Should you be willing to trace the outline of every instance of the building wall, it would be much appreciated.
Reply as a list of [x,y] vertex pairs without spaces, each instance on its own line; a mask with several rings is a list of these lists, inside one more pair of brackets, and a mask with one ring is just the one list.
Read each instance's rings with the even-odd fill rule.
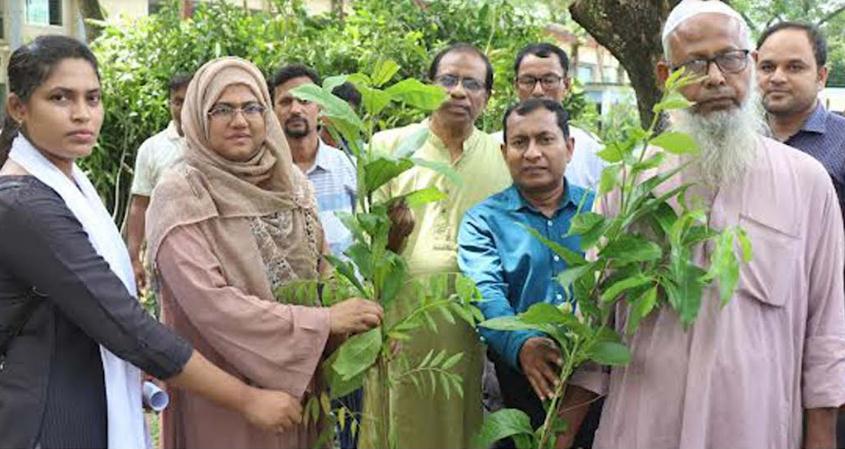
[[131,18],[143,17],[147,15],[149,2],[148,0],[99,0],[101,7],[106,11],[108,20],[118,19],[122,17]]

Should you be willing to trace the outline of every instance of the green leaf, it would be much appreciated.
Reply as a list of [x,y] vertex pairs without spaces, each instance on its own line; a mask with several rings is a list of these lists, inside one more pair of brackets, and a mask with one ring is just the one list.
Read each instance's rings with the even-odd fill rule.
[[[719,282],[720,300],[722,306],[726,305],[731,298],[739,280],[740,268],[738,257],[735,251],[735,242],[740,238],[738,228],[732,228],[721,233],[716,240],[714,249],[710,259],[710,267],[703,280],[708,281],[715,279]],[[740,247],[743,252],[745,251],[740,242]]]
[[678,313],[684,326],[689,326],[695,319],[699,311],[704,287],[703,282],[706,272],[689,261],[689,251],[679,251],[677,257],[673,251],[671,278],[661,283],[666,291],[669,298],[669,303]]
[[590,231],[603,224],[606,220],[604,216],[593,212],[585,212],[577,215],[572,219],[568,235],[581,235]]
[[647,158],[643,162],[638,162],[632,166],[634,171],[639,172],[644,171],[655,168],[659,166],[664,162],[665,158],[665,153],[661,152],[656,152],[655,154]]
[[371,77],[373,85],[376,87],[380,87],[389,81],[399,71],[400,67],[396,62],[390,59],[379,61],[379,62],[374,69]]
[[358,241],[349,246],[344,252],[344,253],[355,265],[362,276],[367,279],[372,279],[374,270],[374,265],[373,256],[367,244],[361,241]]
[[412,168],[414,163],[407,159],[395,160],[391,158],[382,156],[376,158],[368,163],[364,166],[365,186],[368,195],[375,191],[382,186],[400,174]]
[[631,356],[629,349],[624,344],[610,341],[598,341],[591,346],[587,352],[590,359],[602,365],[609,365],[613,366],[620,365],[624,365],[630,362]]
[[383,284],[380,289],[381,293],[380,303],[384,308],[388,308],[393,301],[395,300],[405,281],[407,269],[405,261],[399,256],[389,252],[386,256],[386,264],[388,268],[387,275],[384,277]]
[[322,114],[334,120],[341,120],[349,123],[361,129],[364,129],[364,124],[347,102],[335,96],[321,87],[311,83],[301,85],[293,89],[291,92],[295,97],[315,102],[320,105]]
[[625,154],[625,150],[622,144],[616,142],[612,142],[604,146],[606,147],[599,151],[595,154],[605,161],[611,164],[617,163],[623,160]]
[[443,369],[450,369],[456,365],[462,358],[463,357],[463,353],[459,352],[459,353],[454,354],[446,360],[443,363],[441,367]]
[[560,309],[553,305],[545,302],[540,302],[532,305],[524,312],[518,315],[519,320],[527,324],[532,324],[536,325],[541,324],[563,324],[567,322],[567,318]]
[[571,285],[579,278],[587,273],[591,273],[594,268],[594,264],[586,264],[569,268],[561,272],[557,277],[557,281],[568,291]]
[[425,144],[430,135],[430,130],[426,127],[422,127],[420,128],[404,138],[400,144],[392,154],[398,159],[406,158],[412,155],[421,147]]
[[444,176],[457,186],[463,185],[463,180],[454,168],[450,164],[441,162],[433,161],[417,158],[409,158],[414,164],[434,171]]
[[531,425],[529,416],[525,412],[515,409],[503,409],[488,415],[474,441],[474,446],[486,448],[492,446],[493,443],[502,439],[519,435],[525,435],[534,440],[534,431]]
[[335,211],[335,215],[341,222],[354,236],[356,241],[366,241],[363,230],[358,223],[357,219],[354,214],[344,211]]
[[478,325],[480,326],[495,330],[510,331],[535,330],[545,330],[545,328],[541,329],[542,325],[532,324],[526,323],[516,316],[505,316],[503,317],[498,317],[483,321]]
[[698,146],[692,137],[685,133],[674,131],[666,131],[651,140],[649,144],[660,147],[671,153],[680,155],[687,154],[698,154],[699,150]]
[[569,266],[575,266],[587,263],[583,255],[546,238],[535,229],[527,225],[520,223],[521,226],[534,237],[566,261]]
[[661,101],[654,105],[653,110],[656,114],[666,111],[684,109],[691,107],[693,103],[686,99],[683,95],[676,91],[670,93],[663,99]]
[[618,185],[619,179],[619,173],[622,167],[619,163],[614,165],[610,165],[604,168],[601,174],[597,195],[601,196],[610,192]]
[[375,363],[381,349],[382,339],[381,328],[377,327],[361,334],[356,335],[350,338],[339,347],[337,358],[332,365],[332,369],[341,376],[342,380],[349,380],[364,372]]
[[745,230],[741,228],[737,228],[737,237],[740,244],[742,259],[743,263],[747,263],[751,261],[753,256],[752,247],[750,240]]
[[439,86],[425,84],[415,79],[406,79],[391,86],[384,90],[396,100],[418,108],[424,111],[432,111],[438,108],[447,97],[446,90]]
[[323,256],[330,262],[338,274],[353,284],[362,296],[366,297],[368,293],[356,275],[355,267],[349,262],[329,254],[328,254]]
[[366,370],[360,374],[348,379],[344,379],[341,375],[337,374],[333,369],[326,369],[325,372],[330,389],[331,399],[336,399],[346,396],[359,389],[363,386],[366,374]]
[[385,107],[389,105],[391,101],[391,96],[384,91],[370,87],[361,86],[357,88],[361,94],[362,103],[367,113],[372,116],[376,116],[383,111]]
[[446,195],[435,187],[429,187],[423,189],[417,190],[403,196],[403,197],[408,208],[415,208],[427,204],[440,201],[446,199]]
[[350,75],[347,77],[347,81],[353,83],[358,90],[362,87],[372,87],[373,84],[371,78],[366,74],[358,72]]
[[642,274],[638,274],[618,281],[612,284],[612,285],[602,292],[600,298],[602,302],[610,302],[616,299],[619,295],[628,290],[640,287],[653,282],[653,277]]
[[599,214],[592,212],[581,212],[572,218],[570,228],[567,234],[569,236],[576,235],[580,235],[580,244],[582,249],[587,249],[593,246],[604,233],[606,229],[606,218]]
[[657,303],[657,287],[655,286],[647,290],[630,304],[627,323],[626,326],[626,332],[631,336],[637,329],[641,320],[647,316],[654,308]]
[[339,86],[346,82],[349,77],[348,75],[336,75],[338,76],[333,76],[326,78],[323,82],[323,89],[328,92],[332,92],[334,88]]
[[608,243],[599,253],[600,257],[613,258],[623,263],[652,261],[662,258],[662,251],[660,246],[640,236],[629,234],[623,234],[617,239]]

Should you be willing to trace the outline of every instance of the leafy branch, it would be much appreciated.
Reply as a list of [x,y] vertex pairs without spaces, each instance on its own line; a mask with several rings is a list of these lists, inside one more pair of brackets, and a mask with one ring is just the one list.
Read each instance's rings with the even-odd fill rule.
[[[567,381],[579,366],[589,361],[600,365],[619,366],[629,363],[631,355],[621,336],[614,329],[614,314],[620,301],[626,303],[625,335],[634,335],[642,321],[659,308],[667,307],[675,311],[685,329],[692,325],[699,312],[705,290],[717,282],[721,306],[730,300],[739,278],[740,263],[750,261],[751,247],[744,231],[737,227],[718,230],[710,227],[707,221],[707,209],[688,197],[692,185],[673,181],[690,165],[679,161],[692,159],[699,151],[691,136],[675,131],[658,132],[659,115],[667,111],[691,107],[678,90],[695,80],[678,71],[667,80],[662,100],[654,106],[655,117],[647,130],[637,126],[621,134],[629,136],[626,140],[608,143],[598,155],[609,163],[599,180],[598,195],[606,215],[593,212],[579,212],[572,220],[568,236],[577,236],[588,257],[545,238],[531,227],[525,229],[566,261],[569,267],[556,277],[567,293],[567,302],[558,306],[540,302],[517,316],[501,317],[482,322],[481,326],[503,331],[536,330],[544,333],[557,342],[565,360],[553,398],[545,403],[547,414],[542,427],[533,430],[527,415],[518,410],[508,409],[497,412],[488,417],[477,438],[479,446],[487,446],[499,439],[511,437],[519,449],[554,447],[556,435],[567,427],[560,417],[560,403],[566,392]],[[693,255],[698,248],[704,248],[704,262],[701,267],[693,262]],[[674,166],[665,163],[671,159],[676,159]]]
[[[370,74],[358,73],[327,78],[322,86],[308,84],[297,87],[291,94],[320,105],[322,116],[327,119],[329,131],[338,142],[344,142],[354,157],[357,174],[357,203],[355,213],[336,213],[337,217],[352,234],[353,242],[344,252],[343,257],[325,256],[333,266],[334,274],[319,287],[300,287],[277,292],[279,298],[289,301],[305,296],[314,300],[310,304],[326,303],[327,291],[333,300],[341,300],[354,294],[382,304],[386,316],[396,321],[348,338],[323,364],[332,398],[343,396],[361,387],[368,372],[373,371],[384,381],[380,386],[384,398],[398,382],[409,381],[420,387],[425,377],[433,390],[439,382],[448,394],[463,394],[460,377],[450,371],[461,359],[462,354],[432,353],[414,364],[400,351],[396,356],[393,349],[399,341],[410,339],[410,332],[425,326],[436,329],[433,314],[440,313],[449,323],[455,323],[454,314],[473,325],[480,316],[471,303],[480,297],[472,282],[455,273],[435,275],[423,282],[410,278],[406,261],[387,247],[391,224],[389,212],[398,202],[414,208],[444,199],[445,195],[433,186],[393,198],[385,194],[385,185],[415,166],[435,171],[457,184],[462,180],[449,166],[413,157],[415,153],[429,138],[429,130],[422,129],[403,140],[391,154],[385,154],[373,146],[373,135],[378,126],[380,115],[392,102],[428,112],[436,109],[447,96],[442,87],[426,84],[414,79],[407,79],[388,85],[401,69],[395,61],[385,60],[378,63]],[[331,93],[333,89],[347,81],[354,84],[362,96],[363,116],[359,116],[347,103]],[[396,446],[388,419],[383,425],[386,430],[381,438],[383,447]],[[390,417],[389,401],[383,400],[381,416]],[[398,374],[388,369],[388,363],[398,363]],[[321,290],[323,298],[316,298]]]

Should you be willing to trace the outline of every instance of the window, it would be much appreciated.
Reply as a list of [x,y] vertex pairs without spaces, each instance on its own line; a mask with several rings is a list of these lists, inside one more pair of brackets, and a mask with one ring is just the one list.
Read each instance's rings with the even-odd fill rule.
[[580,82],[584,84],[591,83],[593,82],[593,74],[594,68],[589,65],[579,65],[577,68],[577,77]]
[[62,26],[62,0],[26,0],[26,20],[29,24],[46,26],[51,25],[58,26]]
[[615,67],[611,66],[603,66],[603,82],[608,83],[618,83],[618,71]]

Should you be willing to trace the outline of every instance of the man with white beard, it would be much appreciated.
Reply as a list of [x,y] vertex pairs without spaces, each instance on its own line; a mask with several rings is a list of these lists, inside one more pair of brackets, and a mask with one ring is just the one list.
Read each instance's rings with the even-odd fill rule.
[[[748,27],[739,14],[721,1],[683,0],[671,13],[662,32],[666,60],[657,67],[661,81],[682,67],[703,79],[680,90],[694,105],[672,117],[672,128],[692,134],[702,153],[685,172],[657,190],[663,193],[683,183],[695,182],[694,193],[709,206],[708,224],[718,230],[738,225],[747,232],[753,247],[753,261],[742,265],[738,286],[728,305],[720,308],[718,285],[704,291],[699,317],[691,327],[685,331],[676,312],[663,306],[642,321],[636,334],[625,338],[633,356],[628,366],[600,369],[585,367],[573,376],[568,404],[584,403],[586,392],[607,396],[595,441],[594,448],[835,448],[836,408],[845,401],[845,295],[843,291],[843,227],[835,190],[824,168],[810,156],[762,136],[759,96],[754,93],[752,55]],[[618,208],[618,196],[612,194],[599,201],[598,212],[613,216]],[[576,430],[586,407],[565,408],[572,431]],[[620,309],[615,316],[615,328],[624,334],[626,314]],[[708,248],[699,246],[693,254],[693,262],[702,266]],[[671,158],[662,171],[684,162],[679,158]],[[572,434],[564,434],[557,445],[565,448]]]

